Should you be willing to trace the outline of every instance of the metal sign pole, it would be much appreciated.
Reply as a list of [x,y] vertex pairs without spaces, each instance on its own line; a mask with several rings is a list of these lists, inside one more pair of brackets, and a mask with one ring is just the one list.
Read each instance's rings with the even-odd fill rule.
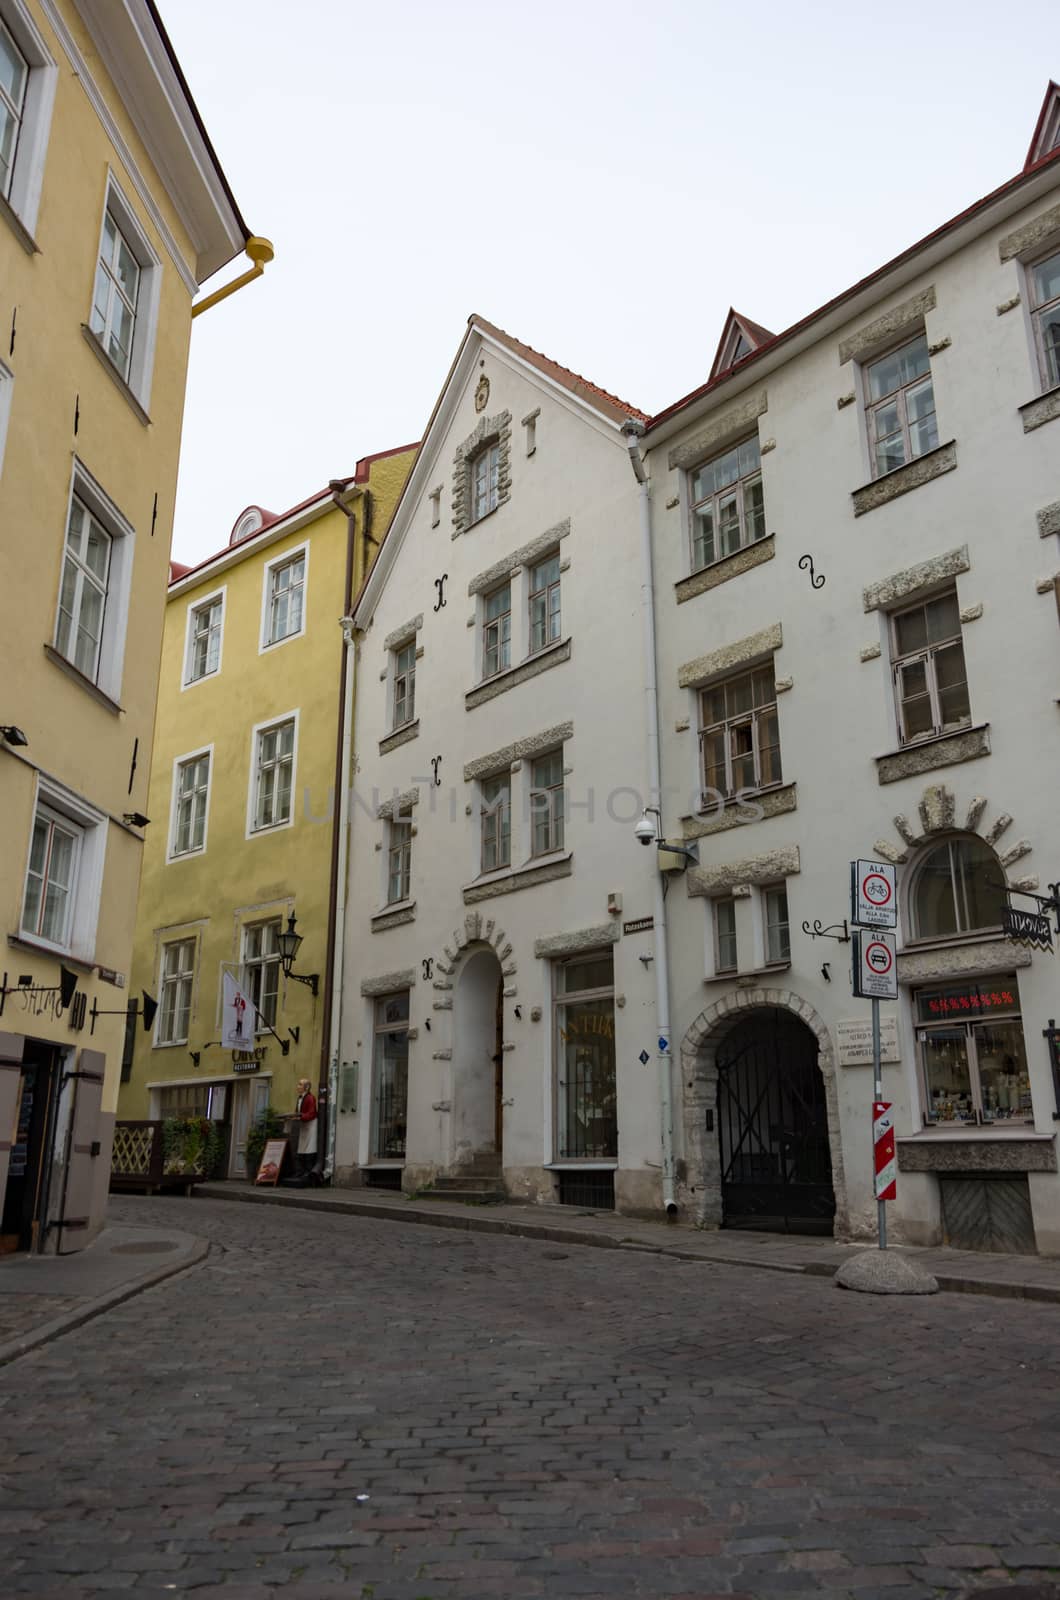
[[[883,1089],[882,1078],[880,1019],[880,999],[873,997],[871,1001],[873,1063],[874,1077],[874,1097],[876,1102],[882,1102]],[[877,1197],[878,1235],[879,1249],[884,1251],[887,1247],[886,1203]],[[875,1167],[875,1148],[874,1150],[874,1169]]]

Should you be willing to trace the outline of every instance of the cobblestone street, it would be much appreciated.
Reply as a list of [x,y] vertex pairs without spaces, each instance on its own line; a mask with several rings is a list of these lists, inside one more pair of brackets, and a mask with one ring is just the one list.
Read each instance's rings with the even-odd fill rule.
[[387,1600],[475,1600],[488,1596],[599,1597],[826,1596],[910,1600],[996,1586],[1057,1583],[1060,1566],[1060,1307],[953,1294],[902,1301],[842,1294],[827,1281],[636,1254],[201,1200],[114,1200],[112,1219],[185,1229],[211,1239],[210,1259],[0,1371],[0,1423],[7,1448],[0,1498],[4,1596],[53,1594],[67,1600],[115,1589],[137,1596]]

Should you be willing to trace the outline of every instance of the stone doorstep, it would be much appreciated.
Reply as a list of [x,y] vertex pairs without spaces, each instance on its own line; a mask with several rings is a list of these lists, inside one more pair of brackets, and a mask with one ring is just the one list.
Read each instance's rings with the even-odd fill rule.
[[[831,1279],[842,1261],[872,1244],[746,1232],[702,1230],[681,1223],[645,1222],[617,1213],[580,1214],[576,1207],[506,1204],[468,1205],[440,1194],[419,1205],[397,1192],[357,1190],[258,1191],[248,1184],[221,1183],[195,1185],[196,1197],[251,1203],[277,1204],[461,1230],[486,1232],[566,1244],[647,1252],[711,1266],[733,1266]],[[1041,1257],[990,1255],[948,1249],[901,1246],[938,1280],[940,1291],[1060,1303],[1060,1262]]]

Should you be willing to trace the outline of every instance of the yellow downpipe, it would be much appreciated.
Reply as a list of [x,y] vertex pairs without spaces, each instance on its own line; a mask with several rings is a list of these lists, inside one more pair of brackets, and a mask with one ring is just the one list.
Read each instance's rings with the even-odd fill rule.
[[191,315],[195,318],[232,294],[262,275],[266,265],[274,259],[274,247],[270,241],[262,237],[252,236],[247,240],[245,253],[254,264],[248,271],[193,305]]

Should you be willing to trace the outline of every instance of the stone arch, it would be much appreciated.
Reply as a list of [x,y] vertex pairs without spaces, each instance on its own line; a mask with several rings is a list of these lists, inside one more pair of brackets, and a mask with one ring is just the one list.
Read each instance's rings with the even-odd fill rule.
[[1011,869],[1034,850],[1031,842],[1023,837],[1006,847],[999,842],[1011,826],[1014,818],[1006,812],[1001,811],[989,826],[983,826],[988,803],[984,796],[972,796],[961,818],[955,793],[945,784],[927,786],[918,804],[915,821],[905,814],[894,815],[893,822],[899,840],[878,839],[873,847],[880,858],[898,866],[908,864],[918,849],[940,835],[958,832],[975,835],[994,851],[1010,889],[1034,891],[1040,886],[1038,875],[1015,876]]
[[791,990],[776,988],[755,988],[727,993],[699,1014],[681,1040],[680,1061],[683,1078],[683,1125],[686,1173],[682,1201],[700,1227],[720,1227],[722,1219],[721,1192],[720,1130],[707,1128],[707,1111],[713,1112],[717,1102],[717,1049],[734,1024],[767,1007],[786,1011],[807,1026],[817,1039],[819,1068],[824,1083],[833,1186],[836,1207],[834,1228],[837,1238],[849,1234],[849,1214],[841,1138],[835,1053],[830,1033],[816,1011]]
[[[497,926],[494,918],[484,918],[479,912],[470,912],[465,915],[463,929],[455,929],[450,939],[443,947],[443,954],[430,959],[430,978],[435,996],[432,1006],[433,1013],[452,1013],[453,993],[459,968],[473,950],[487,947],[493,950],[500,962],[503,981],[503,995],[507,1000],[517,997],[517,964],[514,958],[513,947],[504,929]],[[452,1044],[440,1044],[433,1053],[434,1060],[450,1060],[452,1055]]]

